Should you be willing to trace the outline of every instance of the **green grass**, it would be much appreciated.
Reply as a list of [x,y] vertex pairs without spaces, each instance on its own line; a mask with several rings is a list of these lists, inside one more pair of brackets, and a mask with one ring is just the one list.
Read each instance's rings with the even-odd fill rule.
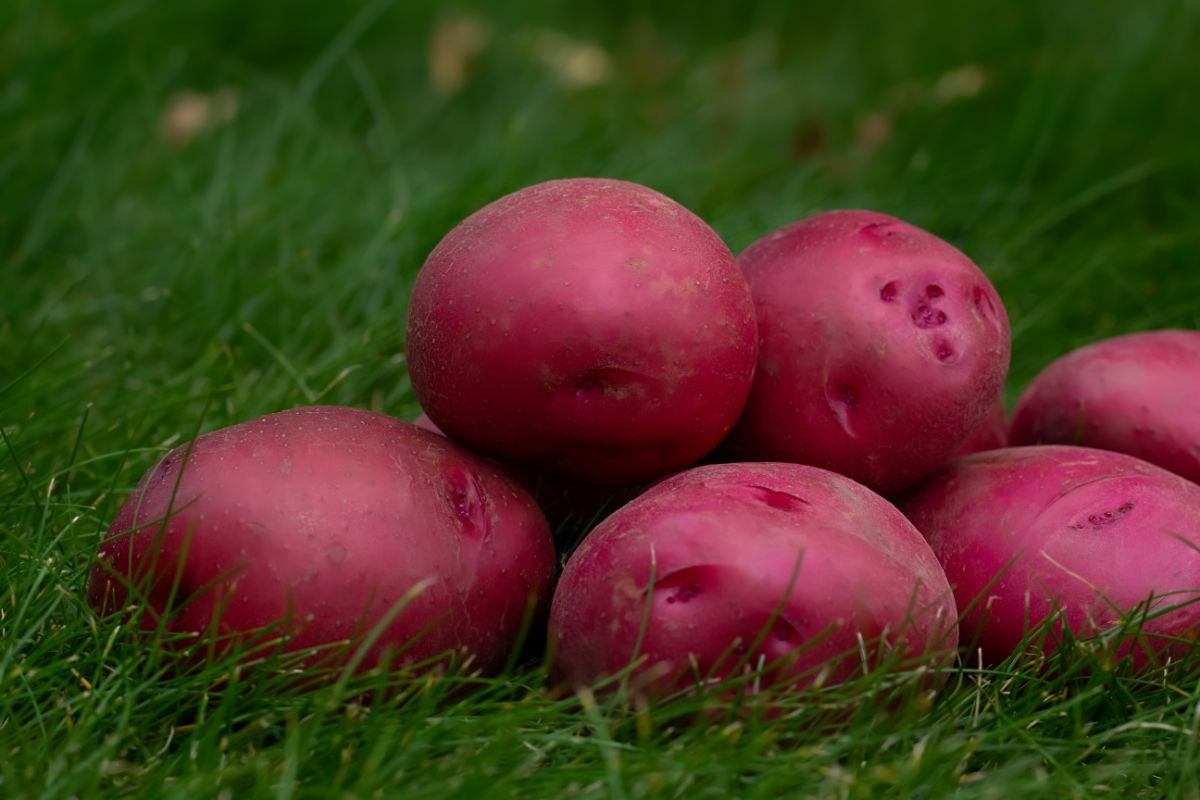
[[[1005,300],[1015,329],[1009,400],[1051,358],[1088,340],[1142,328],[1200,325],[1200,118],[1193,88],[1200,69],[1200,7],[1194,0],[1154,2],[761,4],[596,3],[573,11],[552,3],[456,5],[490,32],[465,85],[450,95],[432,89],[425,57],[434,27],[454,14],[417,3],[62,1],[12,0],[0,5],[0,635],[0,797],[332,797],[878,797],[1200,797],[1200,660],[1139,678],[1110,667],[1101,649],[1080,646],[1037,674],[1012,662],[984,672],[962,663],[935,696],[910,672],[877,673],[837,689],[793,699],[775,720],[721,708],[719,698],[692,698],[645,712],[609,697],[551,696],[536,658],[497,680],[366,677],[308,695],[289,690],[281,664],[237,672],[226,662],[190,674],[88,611],[82,592],[96,542],[136,480],[169,447],[203,431],[297,404],[339,402],[408,417],[417,411],[403,361],[406,292],[426,253],[455,221],[497,195],[552,176],[602,175],[644,182],[676,197],[707,219],[736,251],[775,226],[823,208],[868,207],[900,215],[957,243],[989,272]],[[177,145],[159,138],[159,119],[175,92],[237,90],[238,116]],[[575,88],[537,60],[545,29],[601,46],[612,60],[608,81]]]

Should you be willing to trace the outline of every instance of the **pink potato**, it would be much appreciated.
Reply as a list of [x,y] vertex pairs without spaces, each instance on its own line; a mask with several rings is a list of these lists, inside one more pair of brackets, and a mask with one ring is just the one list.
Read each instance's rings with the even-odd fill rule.
[[1008,421],[1004,404],[1002,399],[998,399],[987,417],[984,421],[957,450],[953,457],[960,457],[989,450],[1002,448],[1006,446],[1008,438]]
[[839,472],[885,494],[901,490],[943,464],[987,418],[1006,376],[1010,353],[1010,331],[1004,307],[985,275],[960,251],[933,235],[890,216],[867,211],[833,211],[785,226],[750,246],[738,259],[754,295],[759,326],[759,364],[750,398],[730,442],[729,452],[738,459],[802,462]]
[[[746,463],[703,466],[667,478],[607,518],[587,536],[566,565],[552,602],[550,629],[554,650],[554,679],[569,685],[586,685],[629,666],[636,655],[644,658],[638,682],[654,693],[686,687],[696,674],[722,679],[740,663],[756,667],[777,662],[769,681],[782,686],[842,680],[861,668],[859,634],[871,649],[890,646],[906,657],[956,647],[956,612],[950,588],[928,545],[893,505],[861,485],[826,470],[792,464]],[[641,647],[636,649],[644,618],[647,622]],[[765,637],[754,651],[749,651],[764,630]]]
[[[582,525],[593,526],[597,519],[635,496],[643,487],[618,487],[593,484],[549,470],[535,471],[517,466],[499,465],[533,496],[551,527],[557,530],[566,525],[576,528]],[[412,422],[416,426],[439,435],[445,435],[429,418],[427,414],[422,413]]]
[[413,420],[412,424],[417,427],[438,435],[444,436],[444,432],[423,412],[418,417]]
[[451,437],[487,454],[537,467],[562,470],[589,482],[619,485],[647,481],[693,463],[717,445],[734,424],[748,394],[756,361],[756,328],[750,292],[727,247],[705,223],[678,203],[644,186],[615,180],[573,179],[540,183],[499,199],[462,221],[433,250],[416,279],[409,310],[408,357],[415,395],[434,423]]
[[[977,642],[989,663],[1000,662],[1018,647],[1029,625],[1039,625],[1059,606],[1074,635],[1091,635],[1116,625],[1122,616],[1156,596],[1156,609],[1200,599],[1200,486],[1131,456],[1065,445],[1000,449],[955,461],[914,489],[899,505],[930,543],[945,569],[963,617],[962,638]],[[1193,603],[1146,622],[1141,644],[1130,653],[1137,661],[1172,644],[1171,635],[1190,639],[1200,621],[1200,604]],[[1044,643],[1047,650],[1055,648],[1057,632]]]
[[1126,453],[1158,465],[1195,482],[1200,482],[1200,331],[1166,330],[1132,334],[1101,341],[1071,352],[1049,365],[1029,386],[1017,404],[1011,432],[1012,445],[1047,443],[1072,444]]
[[137,601],[129,586],[139,586],[150,611],[141,615],[140,625],[152,628],[163,614],[167,631],[197,633],[219,649],[273,626],[290,637],[285,650],[294,651],[345,641],[356,644],[395,608],[400,610],[368,652],[362,668],[375,666],[390,648],[402,662],[416,662],[464,649],[486,673],[499,669],[514,646],[529,604],[549,599],[556,560],[546,523],[528,494],[498,469],[439,437],[387,416],[348,408],[308,406],[277,413],[200,436],[183,464],[187,448],[176,448],[146,475],[117,516],[100,550],[87,593],[92,606],[107,614]]

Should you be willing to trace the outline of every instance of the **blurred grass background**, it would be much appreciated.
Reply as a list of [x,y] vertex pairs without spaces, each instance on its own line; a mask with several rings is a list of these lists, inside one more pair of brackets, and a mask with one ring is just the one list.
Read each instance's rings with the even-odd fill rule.
[[[643,182],[678,199],[710,222],[736,252],[776,226],[823,209],[862,206],[901,216],[954,242],[989,272],[1014,323],[1009,401],[1049,359],[1092,339],[1148,327],[1200,327],[1200,2],[1063,2],[649,3],[498,3],[5,0],[0,6],[0,506],[0,796],[156,794],[180,796],[475,796],[478,792],[654,796],[713,795],[931,796],[951,789],[984,797],[1160,794],[1196,798],[1196,686],[1088,683],[1078,696],[1022,678],[1023,694],[993,674],[981,717],[982,677],[928,712],[822,727],[807,716],[750,734],[678,733],[644,746],[600,737],[596,714],[538,694],[536,667],[501,683],[502,699],[456,706],[435,726],[442,705],[409,702],[360,719],[260,687],[235,702],[198,679],[163,678],[128,640],[108,641],[80,600],[89,554],[133,482],[170,445],[205,430],[301,403],[344,403],[406,416],[417,413],[402,361],[406,292],[426,253],[456,221],[496,196],[546,178],[593,174]],[[230,751],[250,720],[265,720],[262,735]]]

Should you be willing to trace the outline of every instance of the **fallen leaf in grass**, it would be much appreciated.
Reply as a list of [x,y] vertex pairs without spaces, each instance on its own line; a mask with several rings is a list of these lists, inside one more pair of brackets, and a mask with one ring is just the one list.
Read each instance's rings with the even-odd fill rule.
[[791,150],[793,158],[801,161],[815,155],[823,149],[828,138],[826,126],[820,119],[814,118],[799,121],[793,129],[791,137]]
[[487,44],[488,30],[482,21],[473,16],[460,16],[443,20],[436,25],[429,43],[428,61],[429,77],[432,86],[439,93],[448,95],[458,92],[468,81],[475,63]]
[[986,74],[982,68],[977,65],[968,64],[949,71],[942,75],[938,80],[933,89],[933,98],[940,103],[948,103],[956,100],[970,98],[980,93],[986,85]]
[[870,151],[874,149],[891,137],[893,130],[893,120],[890,113],[883,111],[872,111],[864,116],[860,125],[858,135],[858,144],[864,149]]
[[595,44],[578,40],[557,31],[543,29],[527,32],[524,36],[533,59],[544,66],[563,84],[577,88],[597,86],[607,82],[612,76],[612,61],[607,51]]
[[188,90],[176,93],[169,100],[159,122],[159,134],[162,139],[176,145],[186,144],[206,130],[228,123],[237,116],[239,104],[237,91],[226,87],[210,95]]
[[[862,117],[858,130],[856,144],[861,154],[869,155],[892,136],[897,117],[918,109],[942,106],[977,95],[985,88],[987,81],[986,72],[979,65],[967,64],[943,73],[932,85],[909,81],[898,84],[888,91],[882,107],[868,112]],[[915,157],[913,167],[919,172],[928,164],[916,163],[923,159],[927,162],[927,154],[919,158]]]

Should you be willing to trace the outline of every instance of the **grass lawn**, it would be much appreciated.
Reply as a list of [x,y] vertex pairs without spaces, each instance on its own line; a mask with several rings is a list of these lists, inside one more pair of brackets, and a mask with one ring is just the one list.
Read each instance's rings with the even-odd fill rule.
[[790,701],[774,720],[699,697],[647,711],[612,696],[551,696],[536,657],[497,680],[370,678],[304,695],[288,690],[282,665],[235,671],[228,662],[181,674],[158,649],[96,619],[82,598],[95,544],[140,475],[170,447],[201,432],[302,403],[349,404],[409,418],[417,412],[403,361],[407,290],[426,253],[454,223],[495,196],[552,176],[600,175],[644,182],[678,199],[710,222],[736,252],[775,226],[826,208],[867,207],[899,215],[956,243],[989,273],[1009,308],[1015,341],[1008,400],[1050,359],[1089,340],[1137,329],[1200,325],[1200,3],[1177,2],[857,3],[516,3],[433,5],[417,2],[7,0],[0,4],[0,644],[0,798],[31,797],[665,797],[1200,797],[1200,660],[1139,677],[1112,665],[1099,645],[1079,646],[1036,674],[1016,662],[981,671],[966,658],[939,693],[925,692],[917,674],[878,674]]

